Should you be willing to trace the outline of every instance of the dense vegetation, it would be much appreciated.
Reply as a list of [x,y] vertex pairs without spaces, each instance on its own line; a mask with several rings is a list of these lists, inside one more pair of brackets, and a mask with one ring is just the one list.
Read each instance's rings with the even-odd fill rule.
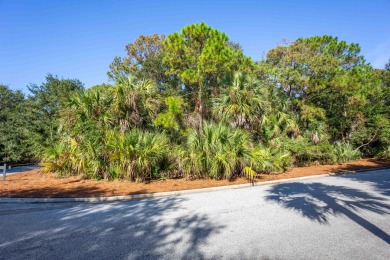
[[349,44],[330,36],[315,36],[280,45],[268,52],[265,59],[257,62],[245,56],[239,44],[230,41],[225,34],[203,23],[190,25],[166,37],[161,35],[141,36],[134,42],[126,46],[127,56],[114,58],[108,73],[113,85],[102,84],[86,89],[79,80],[60,79],[48,74],[45,84],[28,86],[32,95],[26,96],[3,85],[0,86],[0,161],[10,163],[41,160],[46,170],[63,175],[81,175],[88,178],[105,179],[123,178],[137,181],[141,180],[172,177],[230,179],[242,175],[252,176],[258,173],[281,172],[294,165],[338,163],[361,157],[390,157],[390,61],[383,70],[375,70],[361,57],[359,44]]

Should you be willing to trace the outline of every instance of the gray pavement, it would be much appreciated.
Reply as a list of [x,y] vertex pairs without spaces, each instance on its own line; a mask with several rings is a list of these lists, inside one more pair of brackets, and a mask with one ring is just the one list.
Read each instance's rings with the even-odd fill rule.
[[0,259],[213,259],[390,259],[390,170],[387,169],[286,183],[204,193],[183,195],[174,197],[134,201],[93,204],[82,203],[38,204],[0,204]]
[[[11,167],[11,169],[7,169],[6,172],[6,174],[7,176],[12,174],[25,172],[40,168],[40,166],[36,165],[28,165],[26,166],[21,166]],[[0,176],[2,173],[1,171]]]

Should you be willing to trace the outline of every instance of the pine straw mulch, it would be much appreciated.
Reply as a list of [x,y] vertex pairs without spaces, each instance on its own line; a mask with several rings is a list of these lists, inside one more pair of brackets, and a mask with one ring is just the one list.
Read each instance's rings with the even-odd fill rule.
[[[222,180],[211,180],[207,179],[195,180],[173,179],[152,181],[147,183],[136,183],[125,180],[103,181],[82,179],[81,177],[70,177],[58,178],[54,173],[44,174],[39,170],[35,170],[7,176],[6,181],[0,181],[0,197],[35,198],[50,198],[55,197],[59,198],[72,197],[70,198],[83,197],[116,196],[124,195],[150,193],[204,188],[229,185],[248,183],[248,180],[244,178],[238,178],[232,181]],[[334,172],[346,172],[354,170],[375,168],[382,167],[390,167],[390,160],[366,159],[355,160],[341,165],[323,165],[304,167],[297,167],[285,173],[268,175],[264,174],[258,175],[256,182],[316,175]]]

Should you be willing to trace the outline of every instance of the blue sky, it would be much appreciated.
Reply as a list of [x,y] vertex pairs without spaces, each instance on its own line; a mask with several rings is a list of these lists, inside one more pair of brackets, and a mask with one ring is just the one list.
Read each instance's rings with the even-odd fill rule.
[[377,68],[382,68],[390,58],[390,0],[352,1],[333,0],[321,1],[286,1],[282,0],[266,1],[232,1],[204,0],[188,1],[165,1],[161,0],[125,1],[118,0],[104,1],[79,0],[75,1],[37,0],[0,0],[0,83],[9,85],[11,89],[19,89],[27,92],[26,86],[31,83],[39,84],[45,81],[45,76],[49,73],[60,77],[80,79],[88,87],[108,81],[106,73],[109,65],[115,56],[125,56],[125,44],[132,42],[141,34],[146,35],[157,33],[168,35],[189,24],[202,21],[226,33],[230,39],[241,44],[246,54],[256,60],[261,59],[262,55],[285,39],[292,41],[300,37],[329,34],[351,43],[359,43],[366,60]]

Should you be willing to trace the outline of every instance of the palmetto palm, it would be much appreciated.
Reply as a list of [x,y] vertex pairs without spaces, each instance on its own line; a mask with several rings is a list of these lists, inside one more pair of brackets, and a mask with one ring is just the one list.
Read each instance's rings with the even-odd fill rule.
[[68,148],[66,142],[61,141],[48,147],[43,151],[42,165],[45,172],[55,172],[59,174],[61,176],[66,175],[70,172],[71,168],[71,164],[69,160],[67,160],[68,155],[67,152]]
[[111,173],[114,177],[127,178],[133,180],[144,180],[148,178],[152,178],[153,171],[158,171],[163,160],[166,158],[169,151],[169,142],[168,138],[161,134],[147,132],[136,129],[133,129],[123,134],[112,131],[108,132],[106,138],[106,148],[109,153],[109,157]]
[[181,152],[181,163],[183,166],[185,171],[189,177],[198,177],[220,179],[230,179],[236,174],[241,173],[245,161],[250,155],[249,143],[250,139],[246,133],[239,129],[234,129],[223,124],[204,123],[202,129],[198,130],[199,131],[194,130],[189,134],[186,147]]
[[264,147],[259,144],[253,148],[251,152],[251,156],[249,162],[250,168],[257,172],[265,173],[280,172],[284,171],[292,165],[292,159],[291,154],[287,151],[277,149],[273,149],[269,147]]
[[274,138],[283,134],[292,133],[295,137],[299,132],[298,125],[291,115],[282,111],[278,111],[266,115],[262,117],[261,124],[261,136],[264,142],[265,143]]
[[221,94],[221,96],[213,100],[214,106],[214,114],[223,121],[239,127],[253,129],[254,125],[256,124],[267,109],[268,106],[266,88],[262,87],[259,80],[249,75],[245,75],[240,72],[235,72],[231,85]]
[[113,112],[116,116],[116,120],[120,127],[120,131],[123,133],[132,126],[140,127],[144,127],[148,124],[152,123],[160,107],[160,101],[158,95],[158,88],[152,80],[146,79],[142,80],[138,80],[133,76],[131,75],[126,77],[122,76],[117,79],[117,84],[113,89],[113,95],[114,101],[111,108]]
[[77,92],[70,96],[66,104],[66,108],[62,113],[60,120],[60,124],[65,128],[74,130],[76,133],[85,132],[86,128],[86,125],[90,125],[100,130],[107,129],[113,122],[113,116],[109,108],[113,100],[112,96],[106,88],[94,87],[82,92]]

